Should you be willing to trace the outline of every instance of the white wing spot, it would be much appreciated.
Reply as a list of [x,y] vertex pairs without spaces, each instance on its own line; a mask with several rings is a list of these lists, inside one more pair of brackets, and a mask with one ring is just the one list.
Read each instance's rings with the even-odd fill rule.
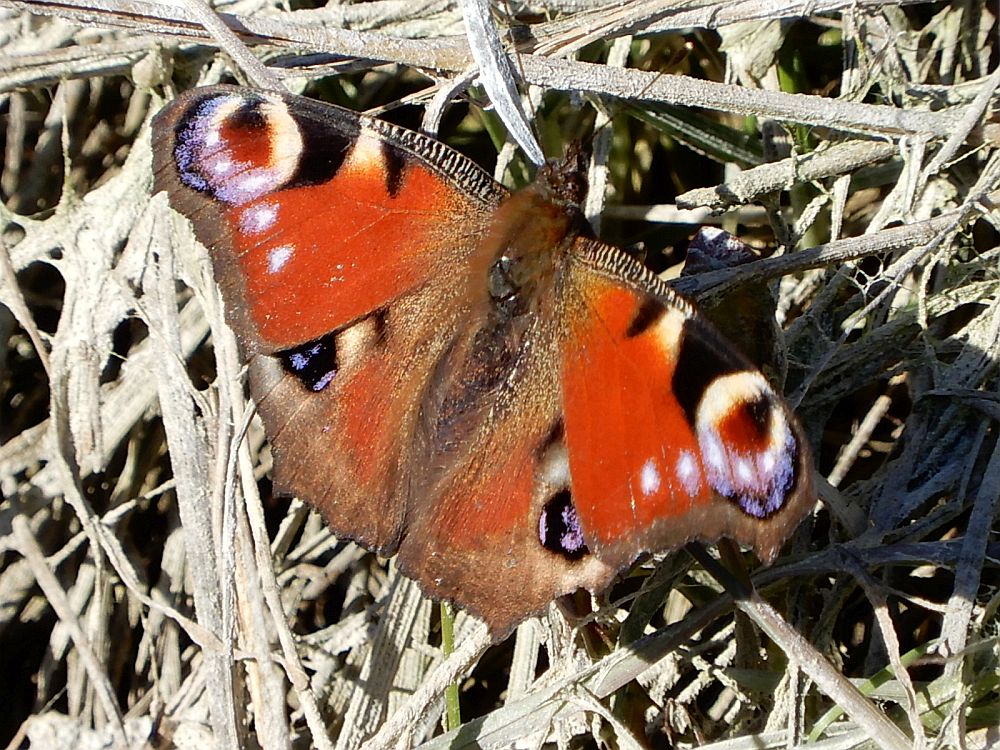
[[231,159],[225,158],[221,158],[217,161],[216,161],[212,168],[215,173],[221,175],[230,172],[233,168],[233,163]]
[[262,203],[245,210],[241,216],[240,223],[241,231],[247,234],[259,234],[267,230],[275,223],[278,213],[276,204],[270,203]]
[[683,451],[678,458],[676,466],[676,471],[679,479],[685,490],[689,495],[694,496],[699,494],[701,486],[701,478],[697,463],[693,454],[689,451]]
[[240,202],[245,202],[261,195],[268,190],[272,189],[276,184],[274,176],[271,172],[266,170],[257,169],[248,171],[245,175],[234,180],[233,191],[243,194],[243,200]]
[[268,253],[268,271],[273,274],[279,272],[287,264],[294,252],[294,248],[289,245],[282,245],[271,249]]
[[736,459],[736,477],[743,486],[750,486],[754,484],[754,471],[750,461],[743,457]]
[[660,474],[653,459],[648,459],[641,469],[640,476],[640,487],[643,494],[649,496],[657,492],[660,488],[661,480]]

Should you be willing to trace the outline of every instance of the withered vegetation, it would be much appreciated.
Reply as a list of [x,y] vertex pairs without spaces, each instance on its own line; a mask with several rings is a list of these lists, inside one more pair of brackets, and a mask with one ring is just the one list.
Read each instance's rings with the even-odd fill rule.
[[[177,90],[234,78],[234,56],[254,80],[253,55],[289,88],[418,127],[426,104],[440,135],[514,186],[530,172],[477,87],[460,86],[473,66],[458,3],[438,1],[310,4],[244,0],[211,17],[200,3],[0,1],[0,137],[3,141],[0,271],[0,743],[31,748],[387,748],[400,746],[701,747],[779,747],[836,737],[842,747],[982,747],[1000,725],[997,507],[1000,496],[1000,213],[1000,138],[995,95],[1000,76],[996,3],[984,2],[565,0],[502,4],[497,16],[529,95],[530,118],[550,156],[581,140],[593,151],[589,213],[607,240],[631,249],[656,271],[676,277],[687,241],[701,223],[723,226],[759,249],[766,261],[682,277],[678,285],[745,341],[788,395],[814,444],[820,503],[771,568],[752,571],[759,596],[737,602],[685,552],[644,561],[596,603],[597,617],[569,622],[557,608],[494,648],[477,622],[458,615],[455,653],[443,654],[439,611],[385,561],[332,537],[309,508],[271,495],[266,444],[246,397],[236,340],[225,324],[205,251],[151,185],[150,116]],[[445,687],[457,679],[464,723],[456,736],[442,732]]]

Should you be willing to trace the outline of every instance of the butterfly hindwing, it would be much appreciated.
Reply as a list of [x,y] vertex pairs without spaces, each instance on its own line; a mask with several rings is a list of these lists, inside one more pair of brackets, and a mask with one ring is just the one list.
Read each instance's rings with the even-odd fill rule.
[[427,281],[418,291],[398,298],[390,306],[322,339],[333,350],[337,369],[324,386],[316,390],[288,370],[286,355],[257,355],[250,362],[250,383],[274,453],[274,484],[278,494],[297,495],[319,509],[336,535],[352,538],[386,555],[396,551],[412,486],[424,474],[424,468],[413,461],[411,436],[418,432],[422,400],[437,362],[453,339],[461,317],[452,298],[452,283],[441,278]]

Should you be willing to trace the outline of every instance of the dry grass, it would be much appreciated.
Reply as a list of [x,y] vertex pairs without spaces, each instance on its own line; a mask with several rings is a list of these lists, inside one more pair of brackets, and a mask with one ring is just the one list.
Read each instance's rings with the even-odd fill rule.
[[[205,253],[151,185],[148,117],[172,91],[232,74],[209,38],[239,54],[196,6],[84,1],[0,2],[0,100],[5,148],[0,266],[0,667],[4,690],[0,742],[35,748],[358,747],[508,745],[767,748],[816,740],[818,747],[980,747],[997,739],[1000,725],[997,506],[1000,495],[1000,270],[1000,155],[993,97],[999,80],[996,4],[816,0],[812,3],[648,1],[617,5],[591,0],[513,8],[537,40],[518,59],[523,77],[536,86],[534,121],[549,154],[597,129],[592,210],[613,242],[641,245],[652,267],[668,269],[681,257],[669,250],[703,222],[722,223],[775,255],[758,263],[686,277],[679,282],[727,322],[772,290],[783,331],[767,352],[815,445],[822,503],[774,566],[753,576],[760,594],[737,603],[684,553],[644,563],[604,599],[600,626],[574,631],[559,612],[524,625],[508,644],[489,649],[482,627],[460,615],[455,654],[441,654],[436,610],[382,560],[334,539],[305,507],[269,496],[267,449],[244,395],[235,340],[224,324]],[[226,7],[230,27],[251,31],[273,76],[356,108],[447,93],[471,64],[459,13],[449,2],[376,2],[287,12],[276,3],[248,0]],[[483,118],[475,107],[467,118],[447,117],[441,133],[485,162]],[[465,725],[452,737],[440,733],[444,687],[460,678]],[[509,145],[498,160],[509,176],[525,174]],[[417,125],[412,109],[392,116]]]

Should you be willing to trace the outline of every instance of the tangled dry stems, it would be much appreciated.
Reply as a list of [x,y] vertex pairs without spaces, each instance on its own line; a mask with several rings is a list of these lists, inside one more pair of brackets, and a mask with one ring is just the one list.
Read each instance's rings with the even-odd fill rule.
[[[519,65],[525,80],[547,92],[535,115],[546,147],[561,148],[568,134],[592,132],[593,107],[615,124],[598,130],[592,183],[612,186],[589,207],[613,238],[633,240],[635,215],[725,223],[779,254],[753,264],[687,277],[678,284],[725,314],[742,289],[773,289],[783,330],[776,368],[818,451],[822,504],[777,565],[754,576],[764,596],[737,603],[683,555],[646,563],[610,594],[599,615],[618,640],[587,649],[559,613],[522,627],[513,643],[487,652],[483,628],[460,616],[457,652],[446,659],[437,645],[433,607],[381,560],[331,538],[314,513],[269,497],[267,451],[244,396],[237,345],[225,325],[203,250],[159,195],[151,199],[148,115],[176,85],[217,81],[225,72],[192,5],[3,2],[0,94],[5,120],[1,333],[0,474],[0,657],[7,690],[3,735],[39,747],[144,747],[385,747],[453,742],[439,733],[444,686],[464,676],[462,743],[501,748],[517,738],[572,745],[612,734],[621,745],[688,746],[730,737],[770,748],[823,737],[884,747],[975,745],[997,717],[996,527],[1000,477],[998,362],[997,132],[991,118],[996,84],[996,10],[974,3],[812,2],[810,18],[783,24],[775,2],[645,2],[614,6],[595,0],[537,7]],[[222,21],[250,38],[273,75],[293,85],[343,72],[332,92],[360,106],[405,95],[426,100],[468,70],[470,59],[455,6],[430,1],[332,6],[288,13],[264,1],[234,4]],[[649,233],[650,262],[669,265],[658,249],[691,233],[687,226]],[[413,70],[435,70],[434,87],[415,93]],[[767,137],[741,139],[749,117]]]

